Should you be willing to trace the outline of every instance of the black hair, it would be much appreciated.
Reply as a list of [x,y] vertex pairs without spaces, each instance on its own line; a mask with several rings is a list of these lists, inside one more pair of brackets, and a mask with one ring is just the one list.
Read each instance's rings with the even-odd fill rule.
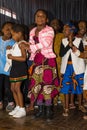
[[37,12],[42,11],[46,16],[47,19],[48,17],[48,12],[46,10],[42,9],[38,9],[38,11],[37,9],[35,13],[34,18],[35,16],[37,13]]
[[87,29],[87,21],[85,20],[79,20],[77,26],[79,31],[79,25],[81,22],[85,23]]
[[29,27],[27,25],[23,24],[22,25],[24,29],[25,39],[25,41],[28,41],[29,39]]
[[23,25],[19,24],[15,24],[14,26],[13,24],[12,30],[17,33],[20,32],[21,32],[25,40],[25,30]]
[[1,29],[2,30],[6,24],[11,24],[12,26],[16,23],[9,21],[7,21],[3,23]]

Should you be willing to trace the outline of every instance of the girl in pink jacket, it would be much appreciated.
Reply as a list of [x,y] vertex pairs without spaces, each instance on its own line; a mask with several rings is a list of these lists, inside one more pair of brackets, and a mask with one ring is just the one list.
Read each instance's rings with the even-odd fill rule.
[[47,19],[47,14],[45,10],[40,9],[36,11],[35,16],[35,22],[37,26],[31,30],[30,34],[30,38],[29,43],[30,43],[29,50],[30,54],[31,52],[30,59],[28,59],[33,61],[33,68],[31,76],[31,80],[29,86],[29,91],[28,95],[31,100],[30,109],[31,109],[36,101],[39,108],[39,112],[34,116],[37,117],[42,117],[40,116],[44,115],[44,108],[46,111],[46,115],[47,119],[52,117],[52,113],[51,108],[53,99],[58,93],[57,87],[59,86],[59,82],[57,76],[56,65],[56,61],[55,59],[56,57],[53,51],[53,45],[54,33],[53,29],[49,26],[47,25],[48,17]]

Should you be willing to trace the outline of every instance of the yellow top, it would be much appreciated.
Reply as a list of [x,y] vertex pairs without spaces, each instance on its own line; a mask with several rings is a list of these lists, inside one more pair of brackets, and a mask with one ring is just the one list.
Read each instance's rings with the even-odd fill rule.
[[61,42],[64,37],[63,33],[57,33],[55,36],[53,50],[54,48],[54,53],[56,54],[57,58],[56,57],[57,64],[58,74],[60,78],[60,71],[61,61],[61,57],[59,57],[59,54]]

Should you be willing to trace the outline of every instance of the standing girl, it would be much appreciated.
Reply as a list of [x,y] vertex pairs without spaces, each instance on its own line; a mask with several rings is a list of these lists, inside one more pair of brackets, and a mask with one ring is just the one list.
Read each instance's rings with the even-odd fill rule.
[[18,24],[17,24],[13,26],[11,33],[12,33],[12,37],[16,42],[12,48],[11,50],[11,54],[8,54],[8,58],[12,60],[12,65],[10,73],[11,89],[13,93],[13,95],[16,105],[15,109],[11,112],[8,114],[11,115],[16,118],[20,118],[26,115],[26,112],[24,107],[23,96],[21,90],[21,85],[23,80],[27,79],[27,71],[26,56],[27,58],[26,53],[26,51],[22,45],[23,42],[24,44],[25,35],[23,26],[22,26]]
[[[78,103],[79,107],[79,110],[82,110],[80,111],[85,112],[85,108],[82,105],[82,99],[83,87],[82,89],[83,85],[83,81],[85,69],[85,64],[83,59],[81,58],[79,58],[79,56],[78,52],[82,52],[84,51],[83,42],[82,44],[82,39],[80,38],[75,37],[74,34],[75,27],[72,25],[68,24],[67,26],[69,27],[69,34],[68,38],[66,38],[62,39],[62,41],[60,49],[60,55],[62,58],[61,69],[62,79],[62,83],[61,90],[60,92],[64,94],[65,98],[65,104],[63,116],[68,116],[69,106],[69,94],[74,95],[72,94],[76,94],[78,95],[79,105]],[[76,47],[78,51],[75,54],[74,50]]]
[[6,107],[6,111],[9,111],[13,110],[14,106],[14,102],[11,90],[10,91],[10,87],[9,74],[10,74],[9,71],[7,73],[4,69],[6,62],[6,50],[7,46],[11,46],[14,45],[15,41],[12,39],[11,30],[11,29],[13,25],[13,23],[9,22],[5,22],[2,26],[2,36],[0,36],[0,110],[3,109],[4,105],[3,98],[3,92],[6,92],[8,100],[8,105]]
[[35,16],[35,22],[37,26],[31,30],[30,35],[30,41],[29,39],[30,44],[30,48],[29,48],[31,53],[30,60],[34,61],[33,62],[33,69],[31,77],[31,82],[29,86],[29,96],[31,100],[31,104],[30,108],[32,108],[34,104],[35,101],[37,101],[37,105],[39,106],[39,111],[36,115],[36,117],[38,117],[42,116],[44,109],[44,105],[46,108],[46,116],[49,117],[50,117],[52,113],[51,112],[52,100],[58,93],[56,86],[60,85],[58,83],[58,81],[56,67],[56,57],[54,53],[53,52],[53,45],[54,33],[53,28],[47,25],[48,20],[46,11],[41,9],[40,9],[36,11]]

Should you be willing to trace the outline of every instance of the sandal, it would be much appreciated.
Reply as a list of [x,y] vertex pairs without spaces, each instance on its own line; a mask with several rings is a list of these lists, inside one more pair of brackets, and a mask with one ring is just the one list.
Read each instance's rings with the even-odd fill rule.
[[85,108],[83,106],[79,106],[79,110],[84,113],[86,113],[87,112]]
[[64,111],[63,116],[67,117],[69,114],[68,115],[69,109],[64,109]]
[[84,105],[84,107],[87,107],[87,102],[85,102]]
[[26,112],[29,112],[34,110],[34,106],[29,105],[29,106],[26,107]]
[[73,104],[69,104],[69,109],[75,109],[77,107]]

